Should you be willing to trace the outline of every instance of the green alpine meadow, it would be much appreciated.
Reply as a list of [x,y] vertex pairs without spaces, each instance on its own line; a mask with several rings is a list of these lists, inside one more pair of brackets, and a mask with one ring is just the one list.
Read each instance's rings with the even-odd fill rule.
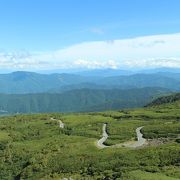
[[[160,98],[156,100],[146,107],[129,110],[110,111],[87,113],[53,113],[43,114],[23,115],[5,116],[0,118],[0,172],[0,179],[95,179],[109,179],[150,180],[154,179],[161,180],[175,180],[180,178],[180,112],[180,96],[177,94],[171,96]],[[137,144],[138,141],[136,131],[137,127],[142,127],[141,132],[145,141],[141,144]],[[108,136],[102,146],[97,143],[103,137],[103,126],[104,122],[107,126],[106,132]]]

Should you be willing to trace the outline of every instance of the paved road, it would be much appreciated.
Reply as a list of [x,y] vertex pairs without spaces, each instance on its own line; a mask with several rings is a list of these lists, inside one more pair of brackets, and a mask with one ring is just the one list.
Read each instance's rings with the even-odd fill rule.
[[143,135],[140,130],[144,127],[142,126],[143,127],[138,127],[136,130],[137,137],[137,141],[129,142],[127,142],[123,143],[110,146],[108,146],[104,145],[104,143],[107,139],[108,138],[107,129],[107,124],[103,124],[103,129],[102,127],[103,132],[102,137],[101,139],[97,141],[97,147],[101,148],[102,150],[102,148],[113,147],[122,147],[137,148],[143,146],[145,143],[146,145],[146,140],[147,139],[143,138]]
[[137,137],[137,141],[132,143],[128,143],[128,142],[124,144],[122,144],[126,147],[133,148],[137,148],[143,146],[145,143],[146,145],[146,140],[147,139],[143,138],[143,135],[140,130],[144,127],[142,126],[143,127],[138,127],[136,130]]
[[60,128],[64,128],[64,123],[60,120],[56,120],[58,119],[51,118],[51,120],[58,121],[59,122],[59,126]]
[[105,145],[104,146],[104,142],[107,140],[108,136],[106,129],[107,127],[106,128],[107,124],[103,124],[103,128],[102,129],[103,133],[102,134],[102,138],[98,140],[97,145],[100,149],[101,148],[110,147]]
[[138,141],[133,145],[134,148],[142,146],[146,143],[146,139],[142,137],[144,136],[143,135],[140,130],[144,127],[142,126],[143,127],[138,127],[136,130],[137,137]]

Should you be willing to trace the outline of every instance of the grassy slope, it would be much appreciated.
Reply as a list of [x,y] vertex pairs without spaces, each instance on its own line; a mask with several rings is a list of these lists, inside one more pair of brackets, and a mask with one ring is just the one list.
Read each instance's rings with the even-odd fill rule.
[[[178,143],[174,141],[180,133],[180,124],[179,119],[180,113],[179,106],[180,102],[177,102],[160,106],[153,108],[137,109],[131,110],[102,112],[96,113],[62,114],[53,114],[21,115],[10,117],[2,117],[0,120],[1,139],[0,137],[0,179],[12,179],[12,177],[28,179],[53,179],[67,177],[72,177],[75,179],[101,179],[104,177],[111,179],[116,179],[121,178],[133,180],[138,179],[145,179],[149,180],[153,178],[156,179],[176,179],[180,178],[179,170],[180,154],[180,147]],[[102,125],[104,122],[108,123],[108,131],[110,135],[107,144],[114,144],[133,139],[135,139],[135,129],[140,126],[144,125],[143,134],[152,139],[152,130],[156,127],[156,131],[153,132],[157,137],[170,137],[173,139],[169,143],[155,147],[152,146],[137,150],[133,150],[126,148],[111,148],[99,150],[94,143],[101,137],[102,131]],[[58,122],[50,120],[51,117],[61,119],[65,124],[65,129],[59,129]]]
[[138,180],[176,180],[176,178],[166,176],[166,175],[159,173],[155,173],[145,172],[138,170],[134,171],[133,171],[128,174],[125,178],[129,179]]

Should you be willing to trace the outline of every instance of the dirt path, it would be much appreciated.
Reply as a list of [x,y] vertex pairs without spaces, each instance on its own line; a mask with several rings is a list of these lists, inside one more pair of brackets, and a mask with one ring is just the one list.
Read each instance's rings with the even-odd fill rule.
[[102,127],[103,132],[102,137],[101,139],[97,141],[97,147],[102,149],[103,148],[115,147],[117,148],[121,147],[136,148],[140,147],[146,144],[146,140],[147,139],[143,138],[143,135],[140,130],[144,127],[142,126],[143,127],[138,127],[136,130],[137,137],[137,141],[130,141],[114,145],[110,146],[104,145],[104,143],[107,139],[108,138],[107,129],[107,124],[103,124],[103,129]]
[[58,119],[51,118],[51,120],[56,121],[60,122],[59,123],[59,127],[61,128],[64,128],[64,123],[60,120],[56,120]]
[[137,137],[138,141],[133,145],[134,148],[142,146],[146,143],[146,139],[142,137],[144,136],[143,135],[140,130],[144,127],[138,127],[136,130]]
[[108,136],[106,129],[107,124],[103,124],[103,129],[102,127],[103,132],[102,137],[99,141],[98,139],[97,146],[100,148],[104,148],[109,146],[104,145],[104,142],[107,140]]

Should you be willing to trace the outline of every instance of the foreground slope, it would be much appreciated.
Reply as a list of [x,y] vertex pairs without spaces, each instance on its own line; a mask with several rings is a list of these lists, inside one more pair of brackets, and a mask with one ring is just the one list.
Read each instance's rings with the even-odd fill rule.
[[[175,103],[166,103],[166,106],[162,105],[154,107],[140,109],[91,113],[65,114],[48,114],[26,115],[9,116],[0,118],[0,179],[61,179],[70,177],[74,179],[126,179],[133,180],[145,179],[149,180],[154,179],[172,180],[180,178],[179,168],[180,164],[180,148],[179,144],[180,126],[180,111],[179,107],[180,103],[178,101]],[[104,142],[106,146],[111,146],[120,143],[136,141],[136,129],[141,126],[145,127],[141,131],[144,138],[148,140],[148,145],[140,148],[132,149],[127,147],[98,149],[95,144],[102,135],[102,127],[105,122],[107,126],[108,139]],[[60,129],[59,121],[65,125]]]

